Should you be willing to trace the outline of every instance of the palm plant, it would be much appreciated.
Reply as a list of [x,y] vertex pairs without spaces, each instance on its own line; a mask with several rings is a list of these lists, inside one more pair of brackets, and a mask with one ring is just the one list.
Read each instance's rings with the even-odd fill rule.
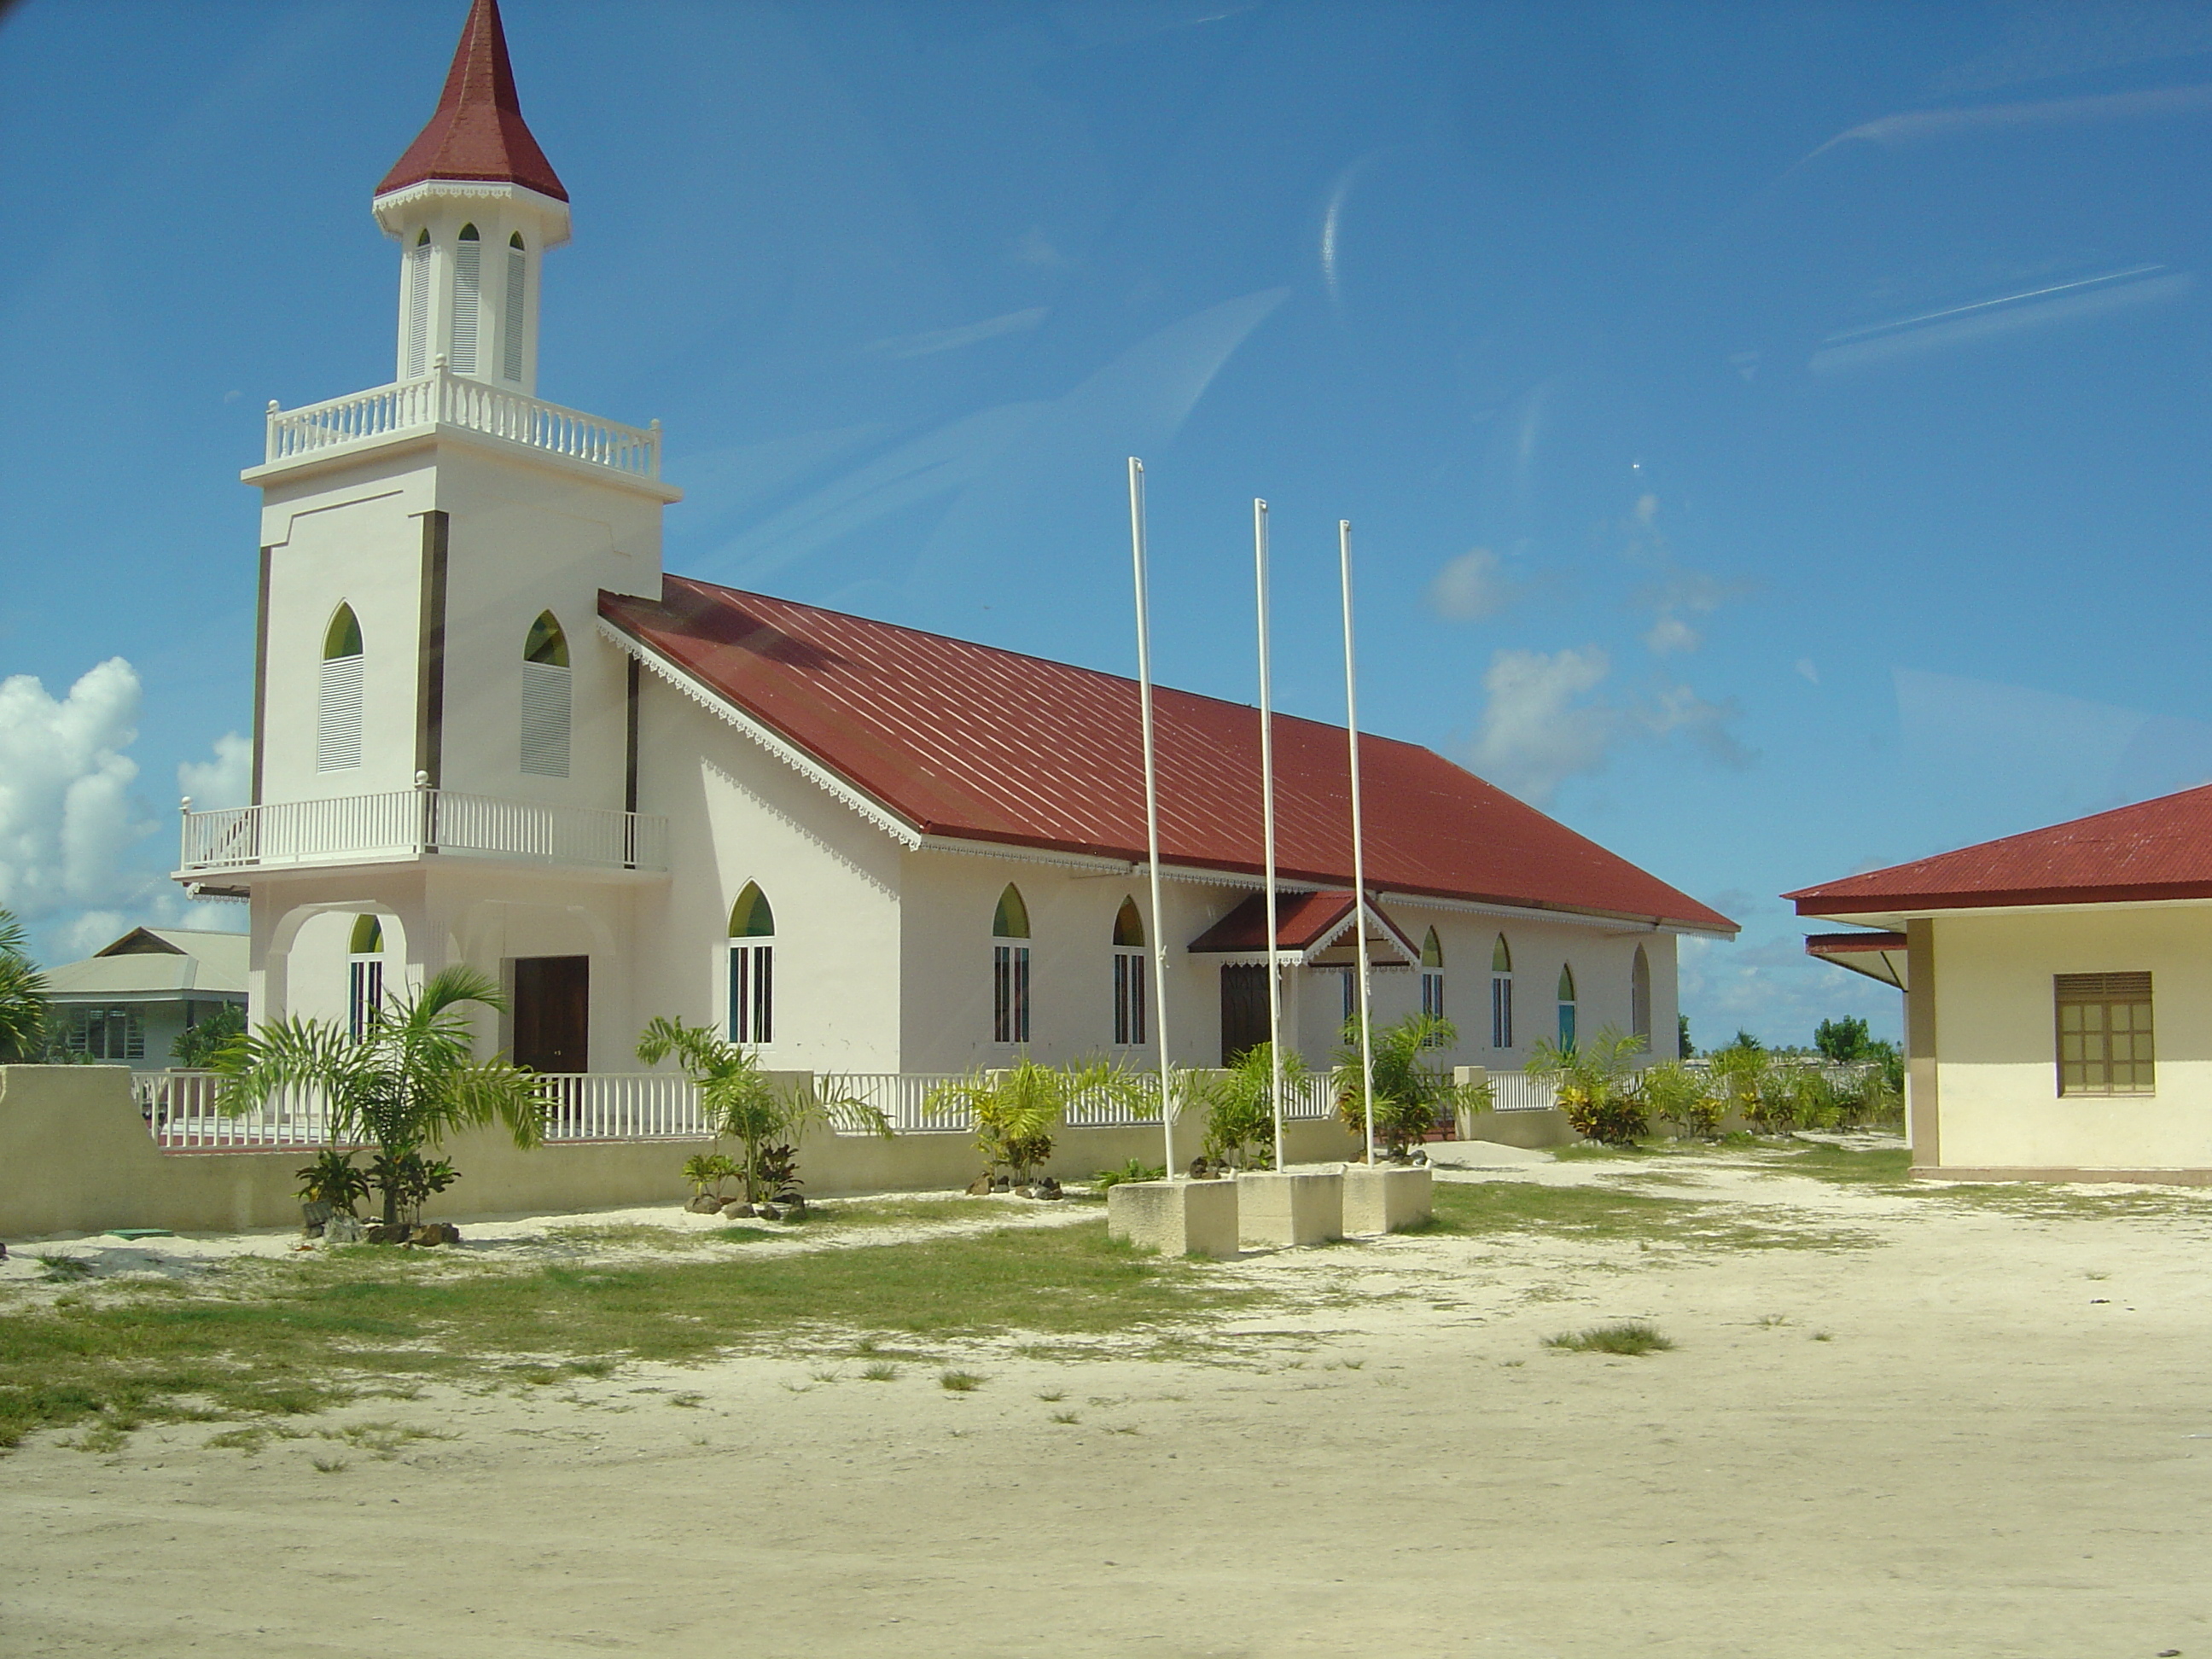
[[[1424,1139],[1443,1113],[1462,1103],[1479,1108],[1488,1102],[1489,1085],[1456,1085],[1444,1068],[1426,1062],[1427,1053],[1456,1046],[1456,1028],[1449,1019],[1425,1013],[1413,1014],[1370,1033],[1375,1134],[1384,1152],[1399,1157]],[[1334,1058],[1339,1119],[1364,1142],[1366,1136],[1366,1107],[1358,1026],[1355,1021],[1346,1023],[1343,1042]]]
[[501,1122],[521,1148],[541,1139],[545,1103],[537,1092],[535,1075],[503,1060],[476,1060],[470,1005],[496,1010],[504,1006],[495,985],[474,968],[454,965],[434,975],[416,995],[389,994],[380,1016],[358,1040],[336,1021],[295,1018],[263,1026],[234,1040],[214,1057],[213,1068],[225,1075],[220,1108],[239,1115],[293,1089],[311,1091],[327,1103],[331,1143],[366,1141],[377,1149],[371,1177],[381,1195],[384,1223],[392,1225],[454,1178],[450,1164],[422,1157],[458,1130]]
[[1647,1068],[1642,1074],[1641,1089],[1646,1108],[1659,1120],[1674,1124],[1686,1139],[1717,1139],[1725,1104],[1705,1075],[1674,1059]]
[[33,1062],[43,1057],[48,1041],[48,1010],[46,980],[29,954],[27,937],[21,924],[11,911],[0,908],[0,1064]]
[[1567,1048],[1539,1040],[1525,1067],[1530,1075],[1548,1078],[1555,1084],[1558,1102],[1578,1135],[1613,1145],[1629,1145],[1649,1133],[1649,1116],[1637,1073],[1637,1062],[1647,1050],[1644,1038],[1607,1029]]
[[[1194,1092],[1208,1107],[1202,1153],[1212,1162],[1247,1168],[1272,1162],[1275,1148],[1272,1045],[1261,1042],[1244,1051],[1231,1066],[1197,1082]],[[1308,1073],[1302,1057],[1295,1051],[1285,1051],[1281,1063],[1282,1078],[1286,1089],[1302,1083]]]
[[985,1156],[987,1177],[1004,1165],[1011,1170],[1017,1184],[1025,1183],[1036,1167],[1051,1158],[1054,1136],[1069,1107],[1085,1098],[1101,1099],[1123,1108],[1138,1118],[1157,1118],[1159,1108],[1142,1076],[1109,1061],[1098,1060],[1062,1066],[1048,1066],[1025,1059],[1001,1071],[977,1070],[934,1088],[925,1102],[924,1111],[935,1117],[969,1112],[976,1132],[976,1148]]
[[881,1111],[858,1101],[823,1102],[802,1082],[781,1086],[762,1066],[757,1049],[748,1050],[720,1037],[712,1028],[658,1016],[642,1030],[636,1050],[639,1060],[650,1066],[672,1058],[697,1089],[702,1115],[714,1135],[738,1139],[742,1149],[738,1170],[744,1182],[747,1203],[773,1202],[794,1179],[787,1169],[775,1167],[790,1161],[769,1155],[798,1142],[811,1127],[832,1127],[842,1118],[889,1139],[893,1131]]

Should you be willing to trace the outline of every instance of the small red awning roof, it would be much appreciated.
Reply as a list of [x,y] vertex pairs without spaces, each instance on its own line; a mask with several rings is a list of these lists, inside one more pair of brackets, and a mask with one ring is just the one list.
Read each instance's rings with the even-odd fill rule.
[[[1328,890],[1310,892],[1278,893],[1276,951],[1303,954],[1353,941],[1353,893],[1349,890]],[[1264,892],[1251,894],[1188,945],[1192,953],[1266,955],[1266,902]],[[1370,933],[1370,949],[1377,943],[1395,949],[1409,962],[1419,962],[1419,951],[1370,901],[1366,909],[1373,927]]]
[[438,105],[428,123],[377,186],[379,197],[434,179],[517,184],[565,203],[568,194],[523,119],[496,0],[474,0]]
[[1972,908],[2136,902],[2212,897],[2212,785],[1783,895],[1802,915],[1879,915]]
[[1909,988],[1907,938],[1904,933],[1892,931],[1872,931],[1808,935],[1805,942],[1806,953],[1903,990]]
[[[659,601],[602,592],[601,617],[657,662],[717,695],[923,834],[1143,861],[1146,843],[1138,684],[1129,678],[672,575]],[[1725,934],[1736,931],[1730,920],[1433,752],[1414,744],[1365,734],[1362,751],[1369,892],[1431,896],[1602,916]],[[1155,696],[1163,862],[1257,877],[1263,866],[1257,713],[1252,707],[1160,687]],[[1273,724],[1279,872],[1285,882],[1348,890],[1352,881],[1345,732],[1334,726],[1278,714]]]

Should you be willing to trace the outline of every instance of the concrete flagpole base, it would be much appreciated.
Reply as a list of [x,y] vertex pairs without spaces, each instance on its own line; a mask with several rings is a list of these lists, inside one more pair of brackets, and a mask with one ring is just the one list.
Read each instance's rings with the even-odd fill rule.
[[1238,1233],[1243,1243],[1288,1247],[1322,1243],[1344,1237],[1344,1176],[1339,1170],[1330,1169],[1242,1172],[1237,1176]]
[[1382,1234],[1399,1231],[1428,1218],[1433,1212],[1433,1171],[1426,1166],[1350,1164],[1343,1171],[1343,1230],[1346,1235]]
[[1164,1180],[1142,1182],[1119,1182],[1108,1191],[1109,1237],[1127,1240],[1136,1247],[1173,1257],[1194,1254],[1230,1258],[1238,1254],[1238,1194],[1237,1182],[1227,1180]]

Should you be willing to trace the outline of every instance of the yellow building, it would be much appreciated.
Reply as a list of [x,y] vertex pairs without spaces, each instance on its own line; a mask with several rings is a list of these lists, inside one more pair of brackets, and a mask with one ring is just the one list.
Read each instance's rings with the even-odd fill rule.
[[1899,987],[1905,995],[1908,1123],[1916,1173],[1962,1178],[2212,1182],[2212,786],[1784,895],[1805,915],[1875,930],[1809,937],[1808,951]]

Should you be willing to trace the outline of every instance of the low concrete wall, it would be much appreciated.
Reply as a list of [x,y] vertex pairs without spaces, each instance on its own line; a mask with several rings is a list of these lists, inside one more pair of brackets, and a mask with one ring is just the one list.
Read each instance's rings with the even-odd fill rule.
[[1529,1149],[1550,1148],[1575,1143],[1580,1139],[1570,1127],[1565,1111],[1556,1108],[1462,1114],[1460,1129],[1461,1139],[1482,1140]]
[[[263,1152],[164,1153],[152,1140],[131,1094],[128,1069],[116,1066],[0,1066],[0,1238],[14,1239],[136,1226],[217,1231],[297,1224],[295,1172],[313,1156],[307,1148]],[[501,1131],[470,1131],[449,1139],[444,1150],[462,1179],[432,1206],[433,1218],[464,1221],[493,1215],[561,1212],[678,1200],[688,1194],[680,1167],[703,1141],[558,1143],[522,1152]],[[912,1135],[887,1139],[815,1134],[800,1146],[802,1176],[810,1196],[963,1187],[981,1170],[981,1159],[967,1133]],[[1064,1180],[1080,1180],[1134,1158],[1154,1164],[1164,1154],[1158,1125],[1110,1129],[1069,1128],[1060,1133],[1049,1170]],[[1332,1121],[1289,1125],[1286,1150],[1297,1162],[1344,1160],[1357,1152],[1353,1139]],[[1182,1127],[1177,1139],[1196,1145],[1196,1129]]]

